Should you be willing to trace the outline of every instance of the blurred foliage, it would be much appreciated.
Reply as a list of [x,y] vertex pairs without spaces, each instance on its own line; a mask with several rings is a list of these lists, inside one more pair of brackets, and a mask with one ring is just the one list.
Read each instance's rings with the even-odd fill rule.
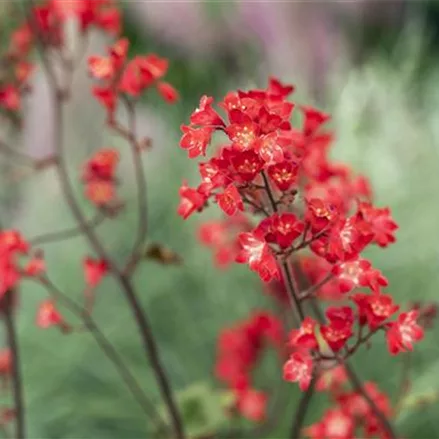
[[[229,65],[220,54],[206,61],[196,60],[187,61],[171,47],[163,45],[153,38],[141,39],[133,27],[127,26],[129,37],[135,42],[132,52],[155,51],[172,59],[169,79],[184,94],[181,103],[171,110],[152,96],[147,98],[168,126],[170,154],[163,154],[148,172],[148,195],[150,242],[162,242],[184,258],[183,266],[162,266],[152,262],[144,263],[136,275],[136,285],[159,342],[164,362],[187,413],[191,431],[223,425],[223,413],[215,411],[221,403],[218,383],[213,378],[216,336],[221,328],[247,315],[252,308],[269,306],[269,301],[262,294],[258,279],[244,267],[235,266],[224,273],[212,267],[209,251],[199,246],[195,235],[201,216],[184,222],[177,216],[178,188],[183,177],[192,180],[197,170],[178,147],[179,125],[187,121],[201,94],[220,94],[234,79]],[[422,87],[418,86],[419,54],[424,47],[417,28],[413,28],[391,51],[390,61],[375,54],[362,65],[334,75],[328,88],[326,110],[333,114],[333,127],[336,133],[335,155],[372,179],[378,205],[390,205],[401,227],[398,243],[386,250],[374,250],[368,255],[390,280],[390,290],[400,302],[419,300],[436,300],[439,280],[439,239],[437,234],[439,211],[439,67],[435,64],[422,78]],[[63,335],[54,330],[43,331],[35,329],[34,316],[38,302],[46,295],[31,283],[22,290],[19,328],[24,368],[25,392],[30,438],[151,438],[147,420],[91,337],[85,333]],[[125,301],[116,285],[108,278],[98,290],[95,317],[108,337],[117,346],[148,395],[160,404],[156,387],[140,346],[140,340]],[[49,172],[27,184],[24,198],[25,212],[17,224],[30,236],[71,226],[72,219],[54,184],[54,176]],[[81,263],[83,255],[89,252],[83,238],[46,247],[48,271],[55,282],[74,299],[81,301],[83,293]],[[393,396],[398,395],[401,361],[388,356],[383,340],[377,341],[372,349],[361,351],[355,362],[361,378],[376,381]],[[427,395],[439,389],[436,377],[439,360],[436,327],[426,338],[414,357],[412,374],[414,395]],[[135,212],[132,186],[127,184],[128,208],[120,218],[98,229],[109,250],[120,260],[127,256],[131,243]],[[434,400],[420,411],[407,402],[398,422],[399,431],[406,438],[439,437],[439,426],[435,418],[439,404]],[[282,413],[271,438],[285,438],[299,393],[297,386],[283,384]],[[280,366],[267,358],[257,376],[259,386],[272,392],[280,382]],[[326,404],[325,398],[315,398],[306,423],[316,420]],[[251,72],[252,54],[241,63]],[[91,214],[91,208],[83,201],[83,208]],[[301,100],[305,101],[306,93],[302,91]],[[72,168],[72,177],[78,173]]]

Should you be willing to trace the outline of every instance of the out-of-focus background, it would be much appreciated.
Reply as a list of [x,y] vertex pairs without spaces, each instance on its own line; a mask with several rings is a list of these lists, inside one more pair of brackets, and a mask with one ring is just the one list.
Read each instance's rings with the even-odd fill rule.
[[[257,278],[244,267],[236,266],[222,272],[213,266],[209,250],[200,247],[195,233],[202,216],[183,222],[176,214],[179,185],[184,178],[195,184],[196,166],[178,146],[180,124],[187,122],[202,93],[219,98],[229,90],[265,85],[269,74],[297,85],[296,100],[316,105],[333,115],[332,126],[336,134],[335,156],[371,178],[378,206],[389,205],[400,227],[397,243],[386,250],[373,250],[368,255],[390,280],[389,291],[401,302],[438,299],[439,295],[439,3],[435,1],[275,2],[215,1],[190,2],[121,1],[125,14],[125,33],[132,42],[132,53],[155,52],[170,59],[169,81],[181,92],[181,102],[170,108],[152,93],[146,96],[139,112],[140,130],[154,139],[154,150],[144,159],[149,182],[148,191],[150,240],[164,243],[185,258],[183,267],[163,267],[148,263],[139,270],[137,281],[143,305],[151,317],[165,363],[180,398],[201,397],[205,408],[218,403],[214,389],[221,389],[213,376],[216,334],[224,326],[248,314],[250,310],[268,304]],[[31,286],[22,291],[19,325],[30,436],[36,438],[144,438],[144,416],[88,334],[63,335],[54,330],[37,330],[34,323],[36,306],[45,294]],[[2,162],[1,222],[22,229],[28,237],[73,224],[53,174],[38,175],[19,185],[7,183],[10,166]],[[427,406],[404,408],[396,424],[404,438],[438,438],[439,432],[437,393],[439,389],[439,326],[428,334],[412,358],[412,395],[432,400]],[[80,165],[93,149],[104,146],[124,147],[122,142],[104,133],[104,115],[89,96],[89,82],[85,70],[78,75],[66,131],[72,176],[79,175]],[[98,290],[96,317],[111,340],[117,345],[148,394],[157,399],[156,388],[144,360],[138,336],[121,294],[109,279]],[[46,247],[48,269],[55,281],[73,297],[81,298],[81,259],[88,250],[82,238]],[[32,155],[42,155],[52,148],[50,114],[45,81],[37,71],[33,96],[28,102],[24,146]],[[373,348],[358,355],[356,362],[362,378],[374,380],[394,397],[400,384],[401,360],[388,356],[384,343],[376,342]],[[98,229],[108,247],[119,258],[125,257],[131,245],[135,209],[127,209],[121,218]],[[215,408],[199,413],[194,407],[193,432],[206,433],[217,426],[225,426],[223,417]],[[260,388],[271,390],[280,379],[280,367],[268,358],[258,379]],[[136,203],[128,163],[122,162],[123,193],[128,203]],[[297,386],[285,384],[283,396],[291,414],[299,392]],[[306,423],[317,419],[326,402],[316,398]],[[286,416],[270,437],[285,437],[290,418]],[[91,52],[103,54],[105,43],[97,38],[91,42]],[[84,201],[83,206],[91,215],[92,208]]]

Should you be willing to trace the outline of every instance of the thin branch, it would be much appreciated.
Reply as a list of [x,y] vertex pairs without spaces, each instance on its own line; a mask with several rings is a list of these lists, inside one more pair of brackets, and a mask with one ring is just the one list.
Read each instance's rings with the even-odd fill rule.
[[160,431],[165,431],[169,429],[158,412],[154,404],[146,395],[124,362],[121,356],[104,334],[88,312],[56,287],[54,283],[46,277],[42,277],[38,280],[47,290],[50,295],[58,302],[62,303],[64,307],[78,317],[89,331],[105,355],[113,364],[135,399],[148,417],[157,424],[156,428]]
[[175,434],[178,439],[184,439],[185,436],[181,417],[174,398],[170,383],[159,356],[157,344],[147,317],[140,304],[130,280],[118,267],[107,252],[92,228],[90,228],[77,201],[68,175],[66,159],[64,152],[62,137],[63,130],[63,110],[66,94],[60,89],[51,65],[45,54],[44,47],[40,45],[43,65],[49,81],[49,88],[54,111],[54,142],[59,160],[56,167],[64,196],[71,211],[77,222],[80,229],[96,253],[109,264],[110,272],[116,279],[124,292],[138,327],[147,357],[151,365],[162,397],[166,405]]
[[355,391],[359,393],[366,400],[370,407],[373,413],[379,421],[386,432],[389,438],[393,439],[397,439],[397,435],[394,430],[394,428],[391,424],[389,420],[378,407],[376,404],[371,398],[364,388],[361,381],[352,366],[346,361],[338,360],[339,364],[343,365],[346,371],[348,377]]
[[[82,231],[80,227],[74,226],[67,229],[57,231],[43,234],[30,239],[29,238],[27,242],[32,246],[38,246],[46,244],[50,244],[55,242],[64,241],[71,238],[74,238],[81,235]],[[96,227],[101,224],[105,220],[105,216],[99,213],[89,220],[87,222],[88,227],[92,228]]]
[[308,409],[312,398],[315,392],[317,377],[314,375],[307,390],[302,393],[298,408],[295,413],[291,430],[290,439],[299,439]]
[[25,412],[23,398],[23,388],[20,367],[20,358],[19,349],[15,325],[15,321],[13,311],[13,296],[16,292],[13,290],[8,290],[3,300],[2,306],[4,306],[3,315],[6,333],[7,342],[11,355],[12,369],[11,373],[12,377],[12,387],[14,403],[15,419],[15,424],[16,430],[15,435],[16,439],[25,439]]
[[331,273],[328,273],[321,281],[311,286],[311,287],[304,291],[299,294],[299,300],[302,301],[308,299],[313,296],[316,292],[332,279],[335,276]]
[[131,149],[134,170],[137,188],[138,216],[138,232],[134,247],[133,254],[137,254],[144,241],[147,234],[148,228],[147,200],[146,196],[147,186],[146,178],[141,157],[139,145],[137,139],[137,129],[135,109],[132,103],[128,101],[127,106],[129,122],[129,142]]
[[[39,246],[51,243],[62,241],[79,236],[83,233],[79,226],[75,226],[70,228],[37,236],[28,240],[28,243],[32,246]],[[94,228],[101,224],[107,218],[101,213],[99,213],[89,220],[86,221],[89,228]]]
[[261,172],[265,187],[273,212],[278,212],[278,206],[270,187],[270,185],[267,177],[264,171]]

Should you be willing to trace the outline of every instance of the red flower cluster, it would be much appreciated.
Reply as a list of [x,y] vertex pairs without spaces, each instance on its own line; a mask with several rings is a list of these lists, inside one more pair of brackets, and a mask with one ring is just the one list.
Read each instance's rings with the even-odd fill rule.
[[114,111],[116,110],[118,99],[127,97],[134,98],[138,98],[147,88],[156,85],[158,91],[167,103],[174,103],[178,98],[178,93],[170,84],[161,80],[165,75],[168,69],[168,61],[153,54],[142,56],[138,56],[131,60],[127,59],[129,46],[129,42],[127,38],[122,38],[116,42],[109,48],[107,56],[91,56],[88,60],[89,70],[92,76],[101,82],[99,85],[93,87],[93,93],[100,103],[106,108],[109,122],[113,120]]
[[1,64],[7,68],[1,74],[6,73],[6,77],[2,77],[2,83],[0,87],[0,109],[14,112],[21,109],[21,96],[29,89],[28,82],[33,67],[28,58],[32,49],[36,47],[38,39],[45,45],[59,49],[63,46],[65,38],[63,32],[63,26],[67,20],[76,20],[79,24],[79,30],[84,35],[94,27],[112,35],[118,35],[121,30],[121,15],[113,0],[49,0],[32,8],[29,19],[12,34],[9,46],[3,57],[5,62]]
[[[368,438],[377,437],[386,438],[386,432],[382,429],[381,424],[371,409],[370,405],[362,395],[354,391],[346,389],[344,386],[347,380],[343,367],[339,367],[325,371],[320,375],[316,386],[319,391],[329,391],[333,404],[331,408],[324,413],[320,421],[304,429],[304,434],[311,439],[350,439],[354,437]],[[388,417],[392,417],[392,411],[388,397],[378,389],[374,383],[367,381],[364,385],[364,389],[369,397],[384,416]]]
[[222,331],[219,337],[217,349],[216,376],[232,390],[235,396],[236,408],[241,415],[253,421],[260,421],[264,419],[267,397],[264,393],[254,389],[252,385],[251,374],[268,342],[282,354],[284,338],[284,332],[281,322],[274,316],[266,312],[253,313],[248,319]]
[[85,196],[98,207],[106,206],[115,199],[115,188],[117,181],[115,174],[117,165],[120,157],[118,151],[112,148],[105,148],[97,151],[85,164],[82,179],[85,184]]
[[[38,254],[35,255],[31,254],[30,247],[19,232],[15,230],[4,230],[0,232],[0,299],[10,290],[17,287],[22,277],[30,277],[37,276],[45,271],[44,263]],[[27,257],[24,264],[21,257]]]
[[[342,361],[352,355],[378,331],[385,332],[390,353],[394,354],[411,349],[414,343],[422,339],[424,330],[417,324],[418,311],[414,310],[397,315],[399,307],[383,289],[389,284],[386,277],[360,254],[369,246],[386,247],[395,241],[395,232],[398,227],[388,208],[377,208],[371,202],[371,189],[365,177],[355,175],[347,166],[330,161],[329,152],[334,136],[323,128],[330,116],[310,107],[300,107],[302,123],[299,128],[292,126],[290,119],[296,105],[287,99],[294,89],[271,78],[267,88],[228,93],[215,110],[213,97],[202,96],[199,106],[191,115],[189,125],[183,125],[180,145],[192,159],[206,154],[214,133],[219,133],[228,140],[210,158],[199,163],[200,184],[193,189],[185,183],[180,190],[179,214],[185,219],[195,212],[203,210],[211,202],[217,203],[226,216],[224,224],[218,221],[202,227],[201,240],[215,248],[217,262],[229,261],[233,255],[237,263],[245,263],[265,282],[269,282],[271,294],[285,304],[294,303],[301,317],[300,327],[291,331],[289,338],[290,356],[284,366],[284,380],[297,382],[304,391],[325,360]],[[357,424],[350,414],[337,409],[330,412],[311,434],[317,437],[351,437]],[[304,315],[303,301],[315,298],[334,299],[345,302],[339,306],[329,306],[320,321]],[[239,355],[221,357],[220,366],[231,373],[233,379],[242,379],[241,367],[243,359],[253,358]],[[235,218],[241,218],[245,208],[250,213],[264,216],[253,228],[248,221],[244,230],[231,230],[230,223]],[[232,353],[237,340],[222,336],[220,344],[224,353],[226,342]],[[227,382],[228,374],[221,369],[220,378]],[[364,411],[368,433],[372,423]],[[226,247],[227,257],[218,256]],[[292,257],[305,250],[295,262]],[[241,326],[237,333],[244,339]]]
[[74,19],[78,21],[81,33],[85,33],[94,27],[104,31],[111,35],[116,36],[120,34],[122,25],[121,13],[116,6],[114,0],[51,0],[47,6],[49,18],[51,13],[55,15],[58,20]]
[[29,27],[25,26],[15,32],[12,36],[10,44],[6,53],[2,55],[1,60],[5,70],[2,70],[2,75],[0,87],[0,109],[9,112],[16,112],[20,110],[22,106],[22,95],[29,90],[28,83],[29,79],[33,70],[33,66],[29,61],[29,53],[31,48],[32,36]]

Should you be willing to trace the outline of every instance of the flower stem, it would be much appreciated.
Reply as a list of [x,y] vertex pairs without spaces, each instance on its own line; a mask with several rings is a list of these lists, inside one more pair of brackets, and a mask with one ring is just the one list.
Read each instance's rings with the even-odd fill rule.
[[12,370],[11,369],[12,381],[12,390],[14,403],[15,421],[15,425],[16,429],[15,436],[16,439],[25,439],[25,414],[23,398],[23,388],[20,367],[20,357],[14,317],[12,306],[13,300],[14,290],[8,290],[3,300],[3,304],[4,308],[3,313],[7,341],[11,356]]

